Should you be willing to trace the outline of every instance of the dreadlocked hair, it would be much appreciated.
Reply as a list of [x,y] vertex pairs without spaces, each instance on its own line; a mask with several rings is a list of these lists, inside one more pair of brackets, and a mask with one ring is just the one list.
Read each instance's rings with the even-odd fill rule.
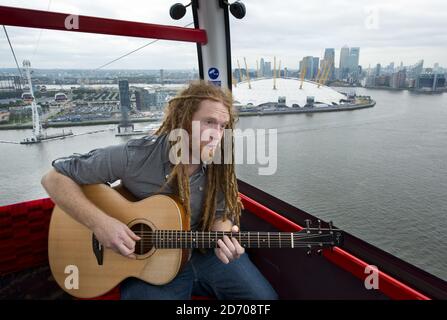
[[[185,129],[191,136],[192,128],[192,119],[194,114],[199,108],[201,101],[206,100],[210,100],[222,103],[227,108],[230,118],[228,125],[225,129],[229,129],[233,130],[236,119],[236,113],[233,107],[233,101],[231,93],[228,89],[224,91],[220,88],[204,81],[191,82],[187,88],[182,91],[174,98],[170,100],[165,108],[165,114],[163,122],[155,134],[168,134],[175,129]],[[234,137],[231,145],[231,160],[230,164],[210,162],[207,166],[207,172],[206,176],[207,184],[206,194],[203,202],[199,229],[203,231],[210,231],[215,219],[215,215],[217,203],[217,196],[220,191],[224,195],[225,205],[223,220],[230,219],[236,225],[240,226],[240,217],[243,206],[239,196],[234,163]],[[177,194],[185,209],[189,219],[191,215],[189,178],[186,164],[179,162],[173,168],[166,183],[172,186],[173,190]],[[224,143],[220,143],[221,159],[224,159]],[[170,141],[170,147],[172,148],[176,141]]]

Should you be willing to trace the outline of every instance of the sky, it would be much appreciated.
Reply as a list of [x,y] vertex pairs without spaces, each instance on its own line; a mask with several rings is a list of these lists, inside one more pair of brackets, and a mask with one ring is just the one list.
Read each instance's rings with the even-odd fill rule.
[[[241,20],[230,17],[233,68],[246,57],[249,68],[256,68],[256,61],[262,57],[271,62],[276,55],[282,66],[297,70],[302,57],[309,55],[323,57],[325,47],[335,48],[336,55],[335,59],[337,68],[341,46],[360,47],[360,63],[364,68],[378,64],[387,65],[391,62],[397,64],[411,65],[424,58],[424,67],[432,67],[435,62],[447,68],[447,0],[319,0],[304,1],[292,0],[273,1],[268,0],[243,0],[248,14]],[[34,68],[61,68],[85,69],[96,68],[152,40],[146,39],[91,34],[15,27],[6,26],[19,62],[28,58]],[[0,0],[0,5],[51,11],[177,26],[183,26],[193,21],[190,6],[185,17],[176,22],[169,17],[169,7],[180,0],[129,0],[123,1],[109,0],[14,0]],[[107,67],[107,69],[197,69],[196,44],[161,40]],[[15,63],[2,28],[0,32],[0,68],[15,67]]]

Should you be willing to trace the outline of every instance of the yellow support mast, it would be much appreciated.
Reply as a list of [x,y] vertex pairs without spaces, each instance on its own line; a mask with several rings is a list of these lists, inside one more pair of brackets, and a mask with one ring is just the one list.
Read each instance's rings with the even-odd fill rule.
[[323,77],[326,72],[326,62],[324,62],[323,64],[322,62],[321,76],[319,71],[319,78],[317,77],[318,88],[320,87],[321,83],[321,81]]
[[329,76],[330,70],[331,70],[331,66],[329,65],[328,64],[327,70],[325,74],[321,83],[321,85],[325,85],[326,82]]
[[242,76],[242,72],[240,66],[239,60],[237,58],[237,64],[239,72],[239,79],[241,83],[243,81]]
[[251,89],[251,86],[249,73],[247,65],[246,59],[244,56],[244,61],[246,73],[248,84],[249,89]]
[[278,78],[281,78],[281,60],[279,60],[278,73]]
[[303,66],[303,70],[301,70],[301,72],[300,77],[301,75],[301,80],[300,89],[302,89],[304,80],[306,73],[307,69],[306,71],[306,66]]
[[274,63],[273,78],[274,82],[273,80],[273,90],[274,90],[278,89],[276,87],[276,56],[274,56]]
[[322,64],[322,65],[318,70],[317,77],[316,75],[315,82],[319,83],[320,79],[321,79],[322,71],[324,72],[324,64]]

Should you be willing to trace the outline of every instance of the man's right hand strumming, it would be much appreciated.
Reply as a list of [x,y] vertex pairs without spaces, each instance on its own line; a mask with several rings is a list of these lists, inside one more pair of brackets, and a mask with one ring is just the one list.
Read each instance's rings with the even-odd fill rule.
[[84,225],[91,230],[92,230],[98,240],[103,246],[127,257],[132,258],[137,258],[133,253],[135,248],[135,241],[141,240],[125,224],[112,217],[109,216],[96,207],[91,201],[86,198],[80,186],[70,178],[51,169],[47,174],[42,177],[42,185],[55,203],[77,221]]
[[114,218],[106,215],[104,215],[95,224],[92,228],[92,230],[98,240],[103,246],[116,252],[126,257],[130,258],[135,259],[136,257],[134,253],[135,247],[135,241],[141,240],[133,231],[128,228],[128,226]]

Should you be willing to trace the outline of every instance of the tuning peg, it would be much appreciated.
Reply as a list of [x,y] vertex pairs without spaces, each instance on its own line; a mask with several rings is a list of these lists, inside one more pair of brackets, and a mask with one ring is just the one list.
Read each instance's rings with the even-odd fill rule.
[[322,254],[323,248],[323,243],[319,243],[319,247],[321,247],[317,250],[317,254],[320,255]]
[[306,226],[306,232],[309,233],[310,233],[310,232],[309,228],[310,230],[311,220],[307,219],[305,220]]
[[312,249],[311,245],[308,245],[308,251],[306,253],[308,257],[311,257],[312,253],[312,252],[311,248]]

